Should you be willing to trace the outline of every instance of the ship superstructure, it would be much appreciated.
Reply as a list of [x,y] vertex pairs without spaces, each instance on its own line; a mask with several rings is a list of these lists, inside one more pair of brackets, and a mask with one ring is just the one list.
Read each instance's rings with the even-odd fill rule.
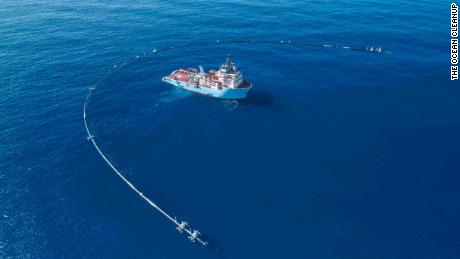
[[230,57],[227,57],[226,62],[220,66],[219,70],[209,70],[206,74],[204,71],[202,66],[199,66],[199,70],[193,68],[183,69],[178,69],[162,79],[165,82],[171,84],[189,91],[213,97],[225,99],[241,99],[245,98],[252,85],[249,81],[245,80],[242,73],[232,61]]

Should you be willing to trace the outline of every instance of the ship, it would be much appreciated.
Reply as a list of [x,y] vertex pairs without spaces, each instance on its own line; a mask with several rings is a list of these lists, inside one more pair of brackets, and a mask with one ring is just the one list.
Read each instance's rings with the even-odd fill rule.
[[209,70],[206,74],[204,71],[202,66],[200,65],[198,70],[194,68],[185,69],[181,68],[174,71],[169,75],[162,78],[162,81],[191,92],[211,97],[225,99],[244,99],[253,85],[247,80],[243,78],[243,74],[233,62],[229,55],[226,59],[225,63],[220,66],[219,70]]

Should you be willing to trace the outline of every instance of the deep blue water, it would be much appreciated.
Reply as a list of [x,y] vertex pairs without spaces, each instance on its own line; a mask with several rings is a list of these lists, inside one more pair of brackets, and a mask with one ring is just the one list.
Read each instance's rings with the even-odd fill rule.
[[[449,2],[392,0],[286,1],[34,1],[2,0],[0,6],[0,258],[460,258],[460,150],[460,87],[450,81],[449,34]],[[88,89],[111,67],[153,48],[216,39],[300,40],[314,43],[361,47],[378,46],[393,51],[388,55],[311,47],[263,44],[209,45],[179,49],[144,58],[119,70],[99,86],[88,107],[89,123],[102,149],[134,184],[171,214],[188,221],[205,234],[211,245],[207,249],[194,244],[175,231],[172,224],[147,205],[113,173],[86,139],[82,118],[83,101]],[[254,86],[246,100],[238,102],[221,101],[185,93],[161,82],[161,77],[178,67],[203,65],[208,69],[217,67],[229,52]]]

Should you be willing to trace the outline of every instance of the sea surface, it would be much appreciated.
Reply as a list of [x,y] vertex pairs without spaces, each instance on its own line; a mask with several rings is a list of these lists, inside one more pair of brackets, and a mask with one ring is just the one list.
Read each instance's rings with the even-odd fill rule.
[[[460,84],[450,81],[450,1],[369,0],[255,1],[196,1],[0,0],[0,258],[367,258],[460,258]],[[244,101],[225,101],[194,95],[161,82],[161,77],[180,67],[204,66],[205,70],[215,68],[224,61],[229,53],[254,87]],[[88,123],[100,148],[133,184],[170,214],[200,230],[210,245],[205,247],[192,243],[167,220],[130,189],[110,168],[87,139],[83,121],[83,104],[88,91],[111,67],[135,59],[98,84],[88,104]],[[392,51],[388,54],[301,45],[249,43],[212,45],[214,41],[231,39],[287,40],[355,48],[380,47]],[[180,47],[148,55],[153,49],[205,41],[211,44]]]

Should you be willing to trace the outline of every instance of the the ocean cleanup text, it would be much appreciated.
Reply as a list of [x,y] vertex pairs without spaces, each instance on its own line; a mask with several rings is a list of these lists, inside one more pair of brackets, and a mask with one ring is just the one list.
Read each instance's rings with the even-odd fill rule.
[[458,25],[458,6],[456,3],[452,3],[451,6],[451,80],[457,80],[458,78]]

